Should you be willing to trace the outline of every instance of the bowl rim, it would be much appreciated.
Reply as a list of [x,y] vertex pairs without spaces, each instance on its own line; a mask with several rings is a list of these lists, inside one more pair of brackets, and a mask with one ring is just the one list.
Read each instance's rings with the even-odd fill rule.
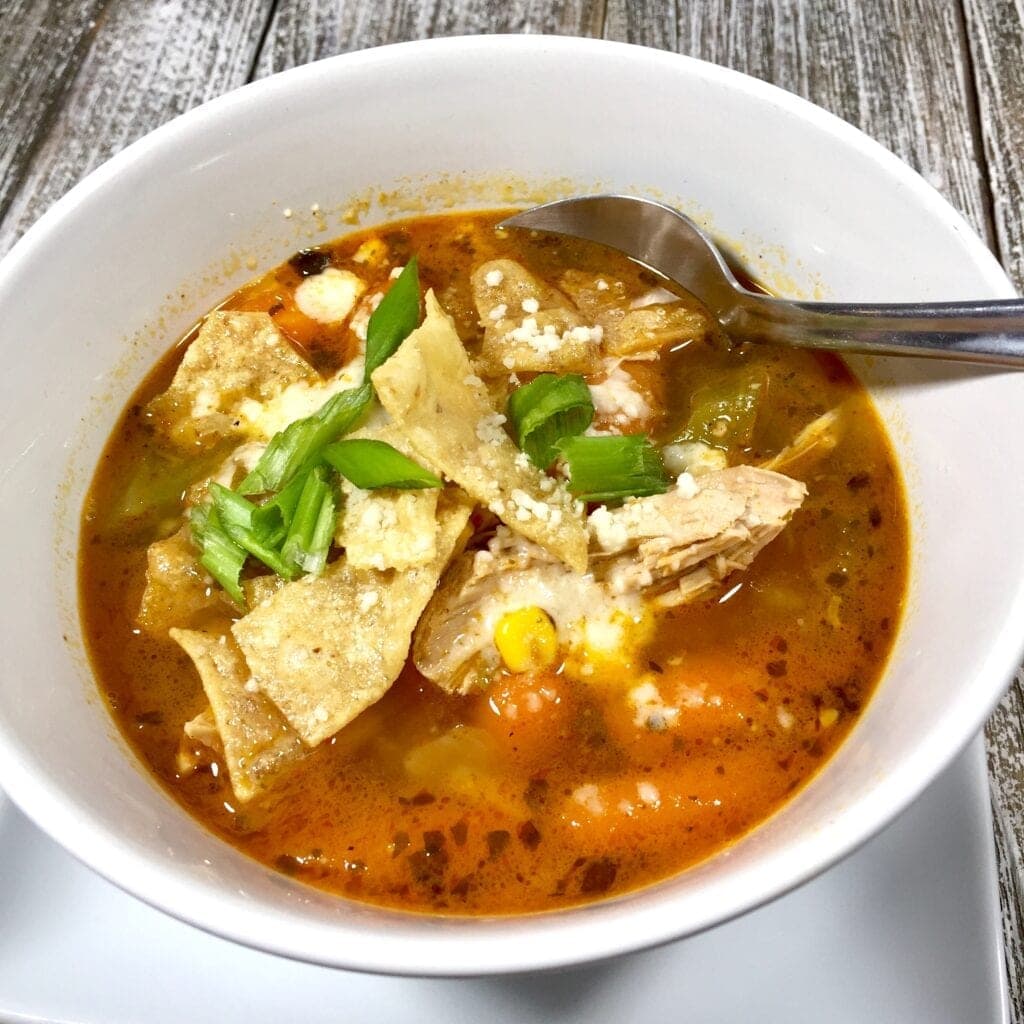
[[[1024,652],[1024,585],[1022,581],[976,676],[994,681],[989,699],[955,715],[949,710],[928,738],[886,778],[885,799],[860,797],[843,810],[844,828],[830,830],[828,837],[805,836],[792,843],[786,865],[752,898],[748,892],[680,929],[671,914],[639,911],[644,926],[628,929],[594,928],[593,910],[622,904],[613,900],[548,914],[485,919],[511,924],[497,936],[470,933],[458,919],[441,918],[447,929],[431,940],[442,951],[456,943],[466,958],[453,964],[436,950],[424,954],[422,938],[401,938],[358,947],[311,948],[285,932],[255,931],[260,915],[232,902],[215,886],[173,877],[172,865],[159,865],[80,812],[59,787],[38,776],[17,756],[18,743],[0,720],[0,778],[9,797],[39,827],[97,873],[148,904],[211,933],[269,952],[314,963],[378,973],[449,977],[512,973],[572,966],[659,945],[712,928],[793,890],[858,849],[902,812],[970,742],[994,708]],[[757,78],[689,56],[626,43],[579,37],[536,35],[488,35],[415,40],[338,55],[287,70],[237,88],[170,120],[110,158],[59,199],[30,227],[0,263],[0,296],[8,278],[58,231],[63,220],[129,166],[227,114],[313,81],[340,66],[349,70],[402,61],[408,55],[423,51],[456,59],[470,52],[547,51],[565,54],[566,58],[619,59],[678,69],[685,65],[696,78],[725,84],[728,88],[776,106],[865,156],[912,194],[915,202],[958,234],[972,262],[997,298],[1017,294],[998,261],[966,221],[926,180],[870,136],[811,102]],[[563,937],[559,943],[523,943],[526,933],[551,932]],[[496,944],[502,947],[504,959],[494,963]]]

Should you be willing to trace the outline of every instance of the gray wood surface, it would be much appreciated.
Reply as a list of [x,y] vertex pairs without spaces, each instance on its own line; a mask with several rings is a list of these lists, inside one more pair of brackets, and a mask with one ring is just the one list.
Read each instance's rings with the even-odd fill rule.
[[[265,0],[6,0],[0,6],[0,252],[5,252],[36,217],[94,166],[164,121],[247,80],[336,53],[413,38],[488,32],[537,32],[600,36],[682,52],[736,68],[801,94],[859,126],[913,165],[963,213],[999,256],[1019,289],[1024,285],[1024,10],[1018,0],[673,0]],[[1020,674],[986,729],[1013,1021],[1024,1022],[1024,676]]]

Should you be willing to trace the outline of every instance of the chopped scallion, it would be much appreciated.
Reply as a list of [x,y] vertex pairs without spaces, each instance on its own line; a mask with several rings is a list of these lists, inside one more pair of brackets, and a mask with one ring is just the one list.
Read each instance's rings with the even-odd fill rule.
[[318,457],[321,449],[353,428],[368,408],[373,396],[371,385],[365,383],[359,387],[346,390],[331,397],[314,415],[294,422],[273,437],[254,468],[239,485],[238,492],[243,495],[281,490],[301,471],[310,467]]
[[224,531],[236,545],[255,557],[277,574],[286,579],[293,579],[296,575],[282,559],[274,542],[268,542],[254,527],[254,518],[259,508],[243,497],[213,481],[209,487],[215,514]]
[[512,392],[507,402],[507,416],[516,442],[535,465],[546,470],[556,458],[558,442],[565,438],[582,434],[594,419],[594,407],[589,390],[582,376],[575,374],[561,376],[545,373]]
[[333,534],[336,517],[336,504],[333,490],[328,480],[328,470],[321,465],[312,469],[307,476],[282,548],[282,557],[285,563],[297,571],[317,573],[323,570]]
[[285,538],[305,483],[305,477],[300,475],[293,478],[288,485],[261,505],[255,507],[252,517],[252,530],[263,543],[278,548]]
[[576,437],[562,439],[558,446],[568,465],[570,476],[568,486],[571,493],[582,500],[593,502],[615,501],[634,496],[643,496],[666,493],[669,482],[659,451],[645,435],[626,435],[622,436]]
[[442,487],[443,481],[435,475],[385,442],[374,439],[350,439],[340,441],[325,448],[322,454],[323,459],[335,468],[347,479],[360,488],[373,489],[387,487],[405,489]]
[[226,533],[213,506],[200,506],[193,509],[190,515],[190,523],[193,540],[200,550],[200,562],[237,604],[244,607],[245,601],[239,582],[240,574],[248,554]]
[[417,259],[413,256],[388,290],[368,321],[367,327],[364,383],[369,383],[372,372],[387,360],[419,323],[420,295]]

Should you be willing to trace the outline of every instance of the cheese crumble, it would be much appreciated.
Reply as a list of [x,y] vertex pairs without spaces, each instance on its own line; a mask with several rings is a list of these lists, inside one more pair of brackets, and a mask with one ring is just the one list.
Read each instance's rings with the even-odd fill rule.
[[363,281],[350,271],[329,267],[319,274],[305,278],[294,293],[297,306],[303,314],[320,323],[331,324],[341,323],[349,316],[366,287]]

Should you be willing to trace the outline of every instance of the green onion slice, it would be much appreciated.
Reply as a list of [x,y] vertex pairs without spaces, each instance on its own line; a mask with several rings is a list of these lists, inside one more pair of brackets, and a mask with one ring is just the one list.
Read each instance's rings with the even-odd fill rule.
[[286,579],[294,579],[296,574],[282,558],[276,547],[277,542],[254,528],[254,517],[259,508],[243,497],[213,481],[209,486],[214,511],[225,532],[236,545],[262,562],[275,573]]
[[306,478],[285,539],[282,548],[282,557],[285,563],[295,571],[317,574],[323,571],[334,533],[337,515],[337,505],[334,492],[328,478],[328,470],[322,466],[315,466]]
[[373,489],[386,487],[403,489],[436,488],[444,485],[441,479],[385,442],[373,439],[347,439],[328,446],[323,450],[322,458],[358,487],[365,489]]
[[238,605],[245,607],[245,600],[239,582],[240,574],[247,557],[247,552],[232,539],[221,524],[216,511],[211,505],[194,507],[190,514],[190,524],[193,541],[201,551],[200,562]]
[[507,417],[516,442],[535,465],[546,470],[556,458],[558,441],[584,433],[594,418],[594,408],[590,392],[582,376],[577,374],[559,375],[545,373],[511,393],[507,405]]
[[571,493],[580,499],[591,502],[608,502],[635,496],[643,496],[665,493],[668,489],[669,482],[659,451],[644,434],[619,436],[575,437],[563,439],[558,446],[568,465],[570,476],[568,486]]
[[364,384],[368,384],[373,371],[387,360],[419,323],[420,301],[420,291],[417,260],[414,256],[403,269],[369,319],[367,327]]
[[238,492],[243,495],[281,490],[301,471],[310,467],[317,459],[322,448],[353,428],[368,408],[373,396],[372,386],[364,383],[361,387],[345,390],[331,397],[314,415],[295,421],[273,437],[254,468],[239,485]]
[[305,475],[298,475],[284,488],[261,505],[255,506],[252,515],[252,528],[257,537],[264,543],[272,547],[279,548],[286,536],[305,483]]

